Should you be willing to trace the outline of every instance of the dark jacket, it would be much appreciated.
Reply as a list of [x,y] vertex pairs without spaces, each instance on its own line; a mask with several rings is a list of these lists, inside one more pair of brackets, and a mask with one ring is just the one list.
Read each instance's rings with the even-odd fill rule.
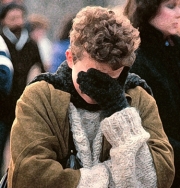
[[132,67],[131,72],[138,74],[142,78],[146,80],[147,84],[151,87],[156,101],[159,109],[159,113],[166,133],[169,138],[172,145],[175,153],[175,157],[176,175],[179,176],[175,181],[178,181],[175,187],[180,186],[180,124],[180,38],[176,36],[172,36],[171,38],[174,43],[174,46],[169,45],[169,44],[163,37],[162,33],[150,25],[146,25],[140,32],[141,40],[141,44],[139,48],[136,53],[137,55],[134,65]]
[[4,109],[3,117],[9,117],[6,119],[8,124],[11,125],[15,115],[14,114],[16,102],[23,92],[24,88],[25,88],[28,74],[31,68],[34,64],[38,63],[42,70],[43,72],[43,66],[40,57],[38,48],[36,43],[29,39],[21,50],[16,50],[15,45],[16,44],[11,43],[9,39],[3,34],[2,33],[2,38],[3,38],[8,48],[10,53],[11,59],[14,69],[14,73],[12,87],[11,92],[8,99],[5,103],[5,106],[1,107]]
[[[1,107],[6,105],[5,102],[8,97],[8,95],[10,92],[12,83],[13,73],[13,69],[12,64],[10,60],[7,56],[5,52],[0,50],[0,170],[2,167],[4,146],[6,141],[7,133],[6,126],[4,122],[4,116],[1,115],[4,113],[4,109]],[[0,41],[1,44],[0,45],[2,45],[2,41]],[[1,176],[1,171],[0,173],[0,178]]]

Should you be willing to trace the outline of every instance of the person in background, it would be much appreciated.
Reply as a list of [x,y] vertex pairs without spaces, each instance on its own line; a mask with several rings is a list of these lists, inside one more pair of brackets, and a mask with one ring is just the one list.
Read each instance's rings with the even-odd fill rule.
[[52,57],[51,64],[51,68],[49,72],[53,73],[56,72],[59,66],[66,58],[65,53],[66,51],[69,47],[70,43],[69,34],[72,27],[72,21],[75,16],[76,15],[69,15],[69,14],[65,16],[63,21],[62,22],[60,26],[59,31],[57,35],[57,39],[56,42],[53,43]]
[[32,14],[28,16],[26,25],[28,28],[30,36],[37,44],[38,46],[41,58],[42,61],[44,66],[45,71],[49,71],[51,69],[51,65],[52,47],[52,43],[48,37],[47,38],[47,33],[49,26],[49,21],[44,15],[38,14]]
[[139,28],[140,33],[141,43],[139,47],[136,52],[136,58],[135,62],[132,67],[131,72],[138,74],[141,78],[146,80],[147,83],[152,89],[153,94],[158,106],[159,112],[163,125],[163,126],[171,144],[172,144],[174,151],[175,166],[176,172],[174,183],[172,187],[175,188],[180,187],[180,117],[180,55],[180,39],[177,35],[178,29],[180,25],[180,0],[153,0],[149,1],[143,0],[128,0],[124,10],[124,14],[128,16],[132,23],[134,27]]
[[[6,4],[8,4],[12,2],[17,2],[15,3],[23,4],[24,2],[24,0],[0,0],[0,7]],[[0,34],[2,31],[2,26],[0,21]]]
[[3,26],[1,35],[8,48],[10,54],[12,65],[13,63],[14,73],[13,78],[12,87],[7,100],[5,102],[5,106],[2,108],[4,112],[4,118],[7,131],[9,133],[15,116],[15,110],[16,102],[22,93],[27,83],[27,79],[30,71],[32,67],[36,64],[40,69],[40,73],[44,71],[39,52],[38,48],[36,43],[29,38],[28,31],[24,27],[24,22],[26,14],[26,8],[22,4],[18,4],[13,2],[13,3],[6,4],[3,6],[1,6],[0,13],[0,20]]
[[141,87],[127,88],[126,84],[129,76],[128,72],[135,59],[134,51],[138,48],[139,42],[139,33],[137,29],[133,28],[129,21],[125,17],[116,14],[110,9],[97,6],[88,6],[79,11],[73,22],[72,30],[70,33],[70,47],[66,52],[66,59],[68,60],[63,62],[56,73],[45,73],[37,76],[25,89],[17,103],[16,110],[16,118],[13,124],[10,138],[11,152],[11,160],[8,175],[8,187],[24,188],[31,187],[37,187],[41,188],[48,187],[59,188],[75,187],[82,188],[88,187],[97,188],[119,187],[124,188],[130,187],[153,188],[169,188],[173,182],[174,176],[174,170],[173,151],[165,133],[159,115],[155,100]]
[[2,37],[0,35],[0,176],[1,178],[3,173],[4,173],[2,169],[4,163],[3,158],[3,154],[7,136],[8,132],[7,131],[7,125],[4,123],[6,122],[5,119],[6,113],[8,113],[9,112],[4,110],[6,110],[6,101],[11,90],[13,77],[14,70],[12,64],[11,60],[8,58],[10,58],[8,49]]
[[[14,2],[20,4],[24,4],[24,0],[0,0],[0,7],[8,4]],[[0,21],[0,34],[2,31],[2,26]]]

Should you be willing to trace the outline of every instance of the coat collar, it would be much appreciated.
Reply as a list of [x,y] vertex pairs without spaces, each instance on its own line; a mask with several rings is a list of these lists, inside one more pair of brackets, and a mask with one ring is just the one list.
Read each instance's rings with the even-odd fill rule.
[[16,44],[15,45],[16,50],[20,51],[24,46],[28,40],[29,39],[29,35],[27,30],[26,29],[22,29],[20,38],[19,39],[12,33],[8,27],[4,26],[2,30],[4,35],[7,37],[12,44]]
[[[151,47],[152,49],[152,45],[155,48],[160,49],[164,48],[167,49],[167,47],[172,47],[168,41],[168,39],[164,37],[163,33],[148,23],[147,22],[140,30],[140,35],[141,41],[140,48],[141,46],[146,47]],[[167,38],[169,38],[173,41],[174,45],[177,45],[177,41],[179,41],[179,37],[175,35],[172,35]]]

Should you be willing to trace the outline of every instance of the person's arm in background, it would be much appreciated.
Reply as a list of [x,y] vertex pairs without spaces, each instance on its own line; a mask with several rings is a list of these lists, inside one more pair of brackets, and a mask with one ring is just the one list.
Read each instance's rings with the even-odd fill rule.
[[34,43],[34,47],[33,48],[34,52],[34,56],[32,60],[33,62],[33,64],[35,64],[40,68],[40,72],[43,73],[45,72],[44,66],[42,62],[42,59],[41,58],[39,49],[37,43]]
[[0,50],[0,98],[2,101],[2,97],[9,94],[9,93],[11,89],[13,76],[14,71],[12,63],[10,59],[9,58],[9,52],[7,47],[4,41],[0,35],[0,45],[1,43]]
[[34,42],[33,45],[34,43],[33,52],[33,56],[32,60],[33,64],[30,70],[29,71],[28,76],[27,74],[27,79],[26,83],[28,84],[29,82],[33,80],[33,78],[40,74],[45,72],[44,66],[41,59],[39,50],[37,45],[38,44]]
[[54,43],[52,51],[52,55],[51,66],[49,70],[49,72],[54,73],[55,73],[62,62],[66,60],[66,58],[65,53],[69,46],[69,42],[70,43],[68,39],[67,40],[61,41]]
[[44,68],[46,72],[50,72],[49,71],[51,67],[51,63],[52,49],[52,42],[47,38],[43,38],[38,42],[38,46],[41,59],[43,63]]

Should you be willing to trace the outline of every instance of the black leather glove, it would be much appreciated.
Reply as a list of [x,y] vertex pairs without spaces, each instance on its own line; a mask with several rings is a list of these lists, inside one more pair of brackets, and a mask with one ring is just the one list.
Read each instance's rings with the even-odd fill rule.
[[125,91],[127,91],[129,89],[136,88],[134,87],[139,86],[141,87],[145,90],[152,96],[153,96],[153,94],[152,90],[148,85],[145,80],[138,76],[137,74],[133,73],[129,73],[125,83]]
[[86,94],[93,99],[98,103],[102,110],[101,116],[103,118],[111,116],[112,114],[125,108],[128,106],[128,103],[125,96],[124,91],[124,84],[128,73],[128,69],[126,67],[124,72],[123,70],[122,73],[122,77],[121,75],[119,79],[122,81],[119,81],[110,77],[110,76],[95,69],[91,68],[86,72],[81,71],[78,75],[77,82],[82,92]]

